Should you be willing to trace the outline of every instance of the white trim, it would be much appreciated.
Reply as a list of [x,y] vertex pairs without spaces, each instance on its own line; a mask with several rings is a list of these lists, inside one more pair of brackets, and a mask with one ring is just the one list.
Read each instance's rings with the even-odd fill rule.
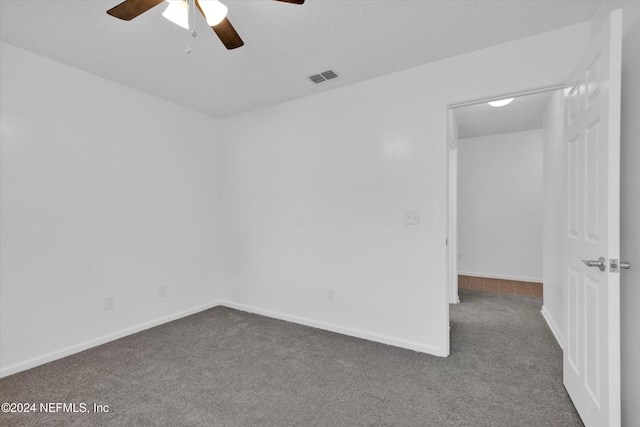
[[56,360],[75,354],[80,352],[118,339],[163,324],[221,305],[220,301],[215,301],[153,320],[149,321],[105,335],[54,351],[5,367],[0,370],[0,378],[4,377]]
[[463,271],[459,270],[457,274],[462,275],[475,277],[492,278],[497,279],[512,280],[529,282],[542,283],[543,281],[542,277],[538,278],[524,276],[506,275],[499,274],[475,272]]
[[515,88],[511,90],[494,91],[474,96],[462,98],[448,103],[448,108],[456,108],[481,104],[486,102],[513,97],[518,97],[559,90],[564,90],[565,82],[565,78],[561,79],[556,79],[542,84],[524,85],[529,89],[519,89]]
[[449,129],[455,124],[455,129],[448,131],[448,138],[450,141],[447,154],[448,159],[447,178],[447,188],[448,192],[447,201],[447,261],[447,271],[449,286],[449,304],[455,304],[459,303],[459,298],[458,291],[459,287],[458,280],[458,242],[457,238],[458,230],[458,215],[457,211],[458,205],[457,201],[458,195],[458,172],[457,123],[455,123],[455,116],[450,108],[449,110],[450,116]]
[[541,311],[542,315],[546,321],[554,336],[560,348],[564,351],[564,345],[563,347],[564,340],[563,335],[549,312],[543,304]]
[[397,338],[342,326],[264,309],[241,303],[227,300],[219,300],[199,306],[127,328],[70,346],[5,367],[0,370],[0,378],[33,368],[80,352],[151,328],[219,306],[222,306],[316,328],[407,349],[442,357],[448,356],[440,348]]
[[448,356],[443,350],[437,347],[423,344],[414,341],[410,341],[353,328],[345,327],[339,325],[296,316],[257,307],[233,301],[222,301],[221,305],[238,310],[261,315],[268,317],[295,323],[341,334],[412,350],[437,356],[445,357]]

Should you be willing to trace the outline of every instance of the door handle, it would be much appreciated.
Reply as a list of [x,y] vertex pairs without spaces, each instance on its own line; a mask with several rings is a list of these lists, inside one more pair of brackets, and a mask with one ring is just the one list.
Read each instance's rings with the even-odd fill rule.
[[627,269],[627,270],[631,268],[631,266],[629,262],[621,262],[620,263],[618,259],[611,259],[610,262],[610,272],[619,272],[620,269]]
[[600,257],[598,261],[592,260],[582,260],[585,265],[589,267],[598,267],[601,271],[605,271],[606,267],[606,260],[602,257]]

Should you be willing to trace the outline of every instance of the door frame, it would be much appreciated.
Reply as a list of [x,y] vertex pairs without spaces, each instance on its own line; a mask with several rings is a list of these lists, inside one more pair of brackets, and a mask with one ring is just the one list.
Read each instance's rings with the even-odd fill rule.
[[458,160],[457,151],[458,143],[456,130],[455,155],[450,154],[453,149],[451,140],[451,116],[454,108],[475,105],[496,100],[514,97],[518,97],[559,90],[565,91],[565,79],[559,80],[526,83],[517,87],[505,90],[500,90],[461,97],[446,103],[445,108],[446,128],[445,149],[446,193],[447,197],[446,210],[446,235],[447,243],[445,247],[447,272],[446,277],[446,306],[447,346],[447,355],[450,355],[450,328],[449,305],[459,302],[457,277],[458,273],[458,265],[457,261],[458,247],[457,201],[458,195],[457,176],[453,180],[450,172],[458,172]]
[[447,248],[447,264],[448,299],[450,304],[455,304],[459,303],[458,289],[457,228],[457,197],[458,187],[457,183],[458,175],[458,126],[456,118],[452,110],[449,109],[447,115],[447,213],[447,236],[446,240]]

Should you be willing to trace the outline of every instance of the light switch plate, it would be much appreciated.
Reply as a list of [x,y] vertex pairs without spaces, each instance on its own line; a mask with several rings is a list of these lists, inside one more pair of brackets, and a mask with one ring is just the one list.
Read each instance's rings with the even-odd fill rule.
[[420,224],[420,211],[418,210],[406,210],[404,214],[404,224],[407,225],[416,225]]

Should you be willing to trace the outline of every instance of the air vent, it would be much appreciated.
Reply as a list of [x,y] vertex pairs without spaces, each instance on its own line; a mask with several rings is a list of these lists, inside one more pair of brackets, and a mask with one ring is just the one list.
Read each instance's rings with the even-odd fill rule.
[[326,80],[321,74],[317,74],[315,75],[309,76],[309,79],[314,83],[320,83],[326,81]]
[[339,76],[332,70],[328,70],[308,77],[312,82],[316,84],[319,83],[332,79],[336,78]]
[[322,72],[321,75],[327,80],[334,79],[332,78],[336,78],[339,76],[332,70],[327,70],[329,71]]

